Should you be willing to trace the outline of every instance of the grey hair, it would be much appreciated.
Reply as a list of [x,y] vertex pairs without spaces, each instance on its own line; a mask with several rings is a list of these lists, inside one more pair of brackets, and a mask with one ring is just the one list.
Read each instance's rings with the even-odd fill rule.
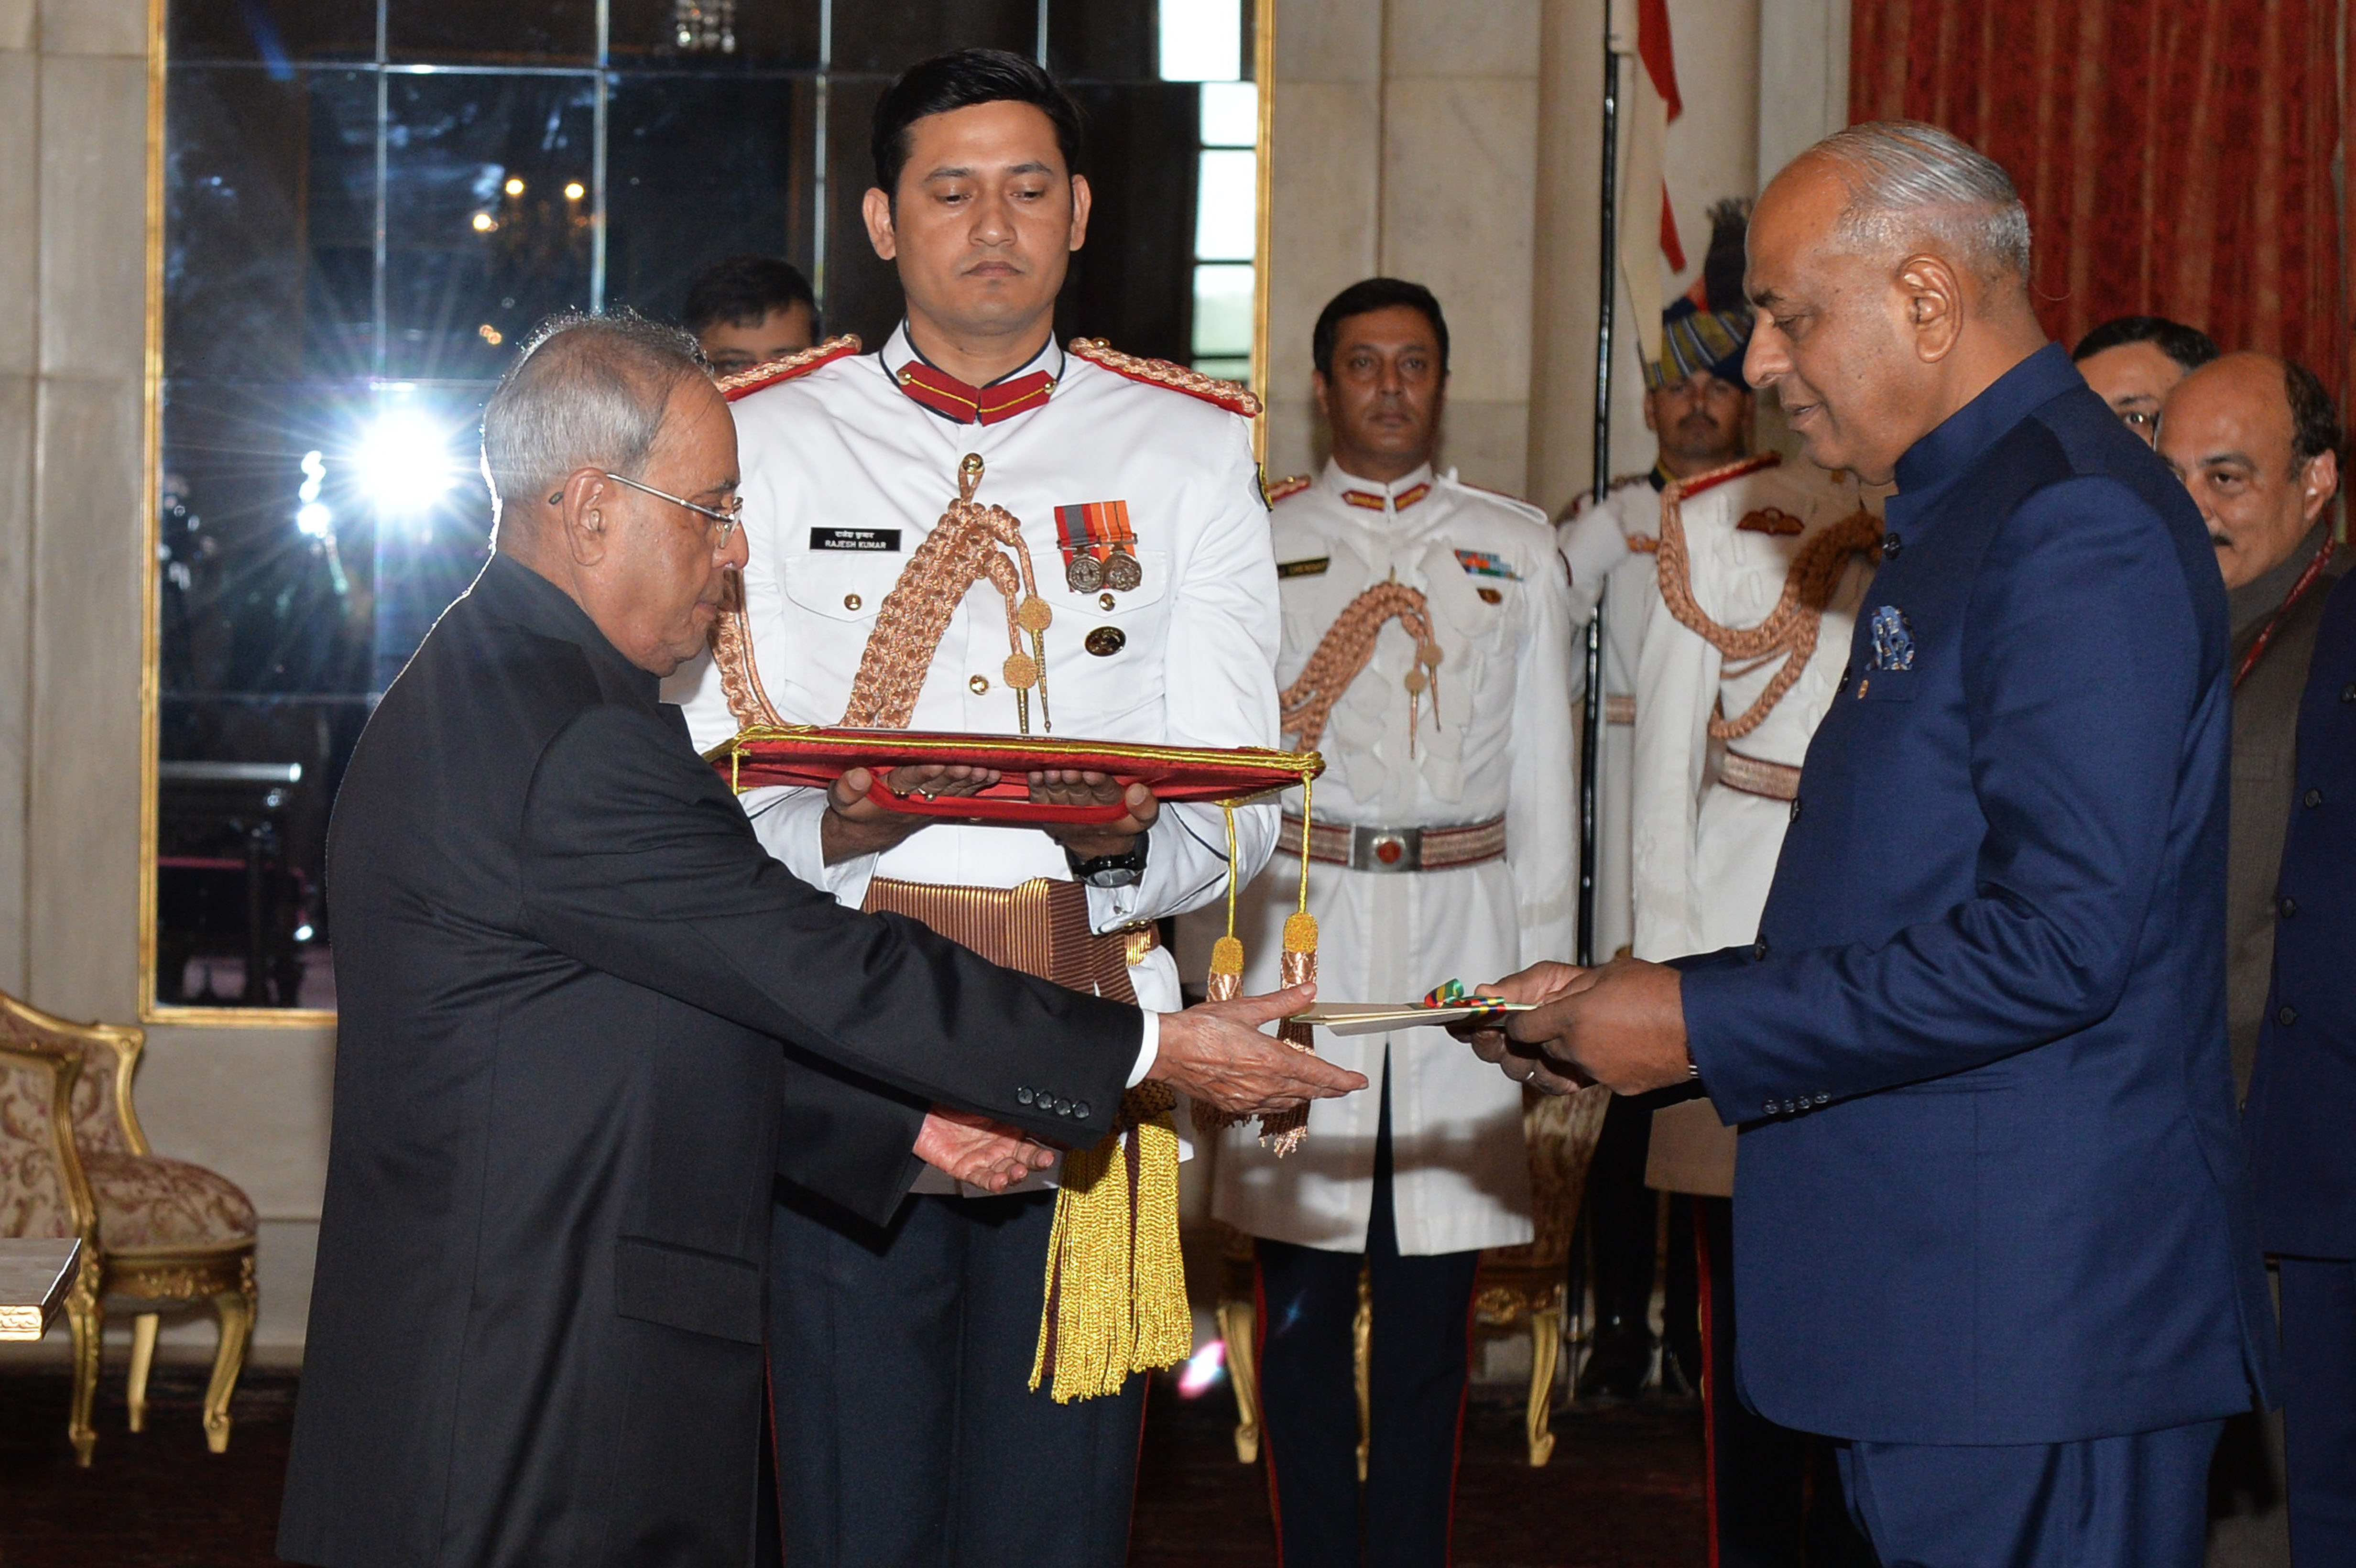
[[660,429],[671,394],[679,385],[709,373],[695,339],[684,332],[626,310],[601,316],[569,312],[546,320],[530,335],[486,406],[482,422],[481,467],[498,507],[526,504],[560,487],[568,474],[586,466],[631,475],[644,464]]
[[1974,267],[1985,279],[2008,276],[2027,284],[2031,264],[2031,236],[2029,217],[2013,181],[2002,165],[1942,128],[1914,121],[1882,121],[1852,125],[1816,143],[1809,153],[1832,164],[1848,186],[1849,199],[1839,219],[1843,235],[1860,246],[1910,246],[1927,238],[1951,258]]

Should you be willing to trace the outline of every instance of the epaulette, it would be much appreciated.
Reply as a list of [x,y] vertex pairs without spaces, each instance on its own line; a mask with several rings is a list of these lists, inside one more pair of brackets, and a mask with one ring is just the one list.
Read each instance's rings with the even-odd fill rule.
[[780,359],[764,363],[719,379],[715,384],[725,399],[733,402],[768,387],[804,375],[836,359],[862,352],[862,346],[856,335],[843,335],[825,341]]
[[1259,400],[1241,385],[1205,375],[1197,370],[1167,361],[1133,356],[1112,349],[1105,340],[1075,338],[1066,345],[1066,352],[1128,379],[1184,393],[1248,418],[1257,417],[1262,410]]
[[1266,500],[1272,506],[1308,488],[1313,482],[1313,475],[1297,475],[1265,486]]
[[1544,510],[1529,501],[1507,492],[1476,485],[1463,480],[1452,472],[1443,476],[1444,481],[1460,489],[1484,496],[1506,504],[1509,508],[1542,525],[1551,522]]
[[1768,452],[1741,460],[1680,483],[1675,487],[1679,499],[1689,499],[1728,482],[1781,464],[1783,459],[1779,453]]

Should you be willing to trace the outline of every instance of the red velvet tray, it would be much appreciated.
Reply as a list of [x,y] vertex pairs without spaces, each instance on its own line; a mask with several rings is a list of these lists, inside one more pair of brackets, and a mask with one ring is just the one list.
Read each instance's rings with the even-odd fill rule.
[[[1325,765],[1317,752],[1289,752],[1254,748],[1197,749],[1068,739],[813,726],[753,727],[705,755],[737,791],[765,785],[828,786],[851,768],[869,767],[876,775],[868,798],[891,809],[922,815],[1019,823],[1115,821],[1126,814],[1119,803],[1090,808],[1031,801],[1025,773],[1048,768],[1106,773],[1125,784],[1143,782],[1164,802],[1236,802],[1314,778]],[[884,781],[888,769],[930,763],[980,767],[1001,771],[999,782],[978,795],[933,798],[893,792]]]

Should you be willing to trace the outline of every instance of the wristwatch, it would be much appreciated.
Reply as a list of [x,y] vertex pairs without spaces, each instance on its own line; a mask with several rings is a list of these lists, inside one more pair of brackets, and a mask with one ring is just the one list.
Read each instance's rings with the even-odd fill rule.
[[1109,889],[1135,886],[1140,882],[1147,861],[1148,835],[1140,834],[1132,840],[1131,848],[1121,854],[1083,859],[1066,848],[1066,859],[1075,880],[1087,886]]

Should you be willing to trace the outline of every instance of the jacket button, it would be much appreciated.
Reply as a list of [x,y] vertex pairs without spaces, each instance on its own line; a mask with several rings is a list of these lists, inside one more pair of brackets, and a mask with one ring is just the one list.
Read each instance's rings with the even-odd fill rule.
[[1033,1090],[1028,1087],[1018,1087],[1014,1093],[1019,1104],[1027,1106],[1033,1104],[1036,1097]]
[[855,593],[845,595],[843,602],[844,608],[848,611],[855,613],[862,608],[862,601],[861,596]]
[[2343,687],[2340,696],[2342,702],[2356,702],[2356,682],[2351,682]]
[[1068,1116],[1071,1113],[1071,1103],[1068,1099],[1057,1098],[1054,1103],[1053,1108],[1055,1114],[1059,1115]]
[[969,678],[969,688],[975,696],[986,695],[990,688],[990,682],[985,676],[976,674]]
[[2298,907],[2296,899],[2285,895],[2278,901],[2278,912],[2282,918],[2287,919],[2296,915]]
[[1885,532],[1882,543],[1882,553],[1885,560],[1893,560],[1899,558],[1902,549],[1902,537],[1895,532]]
[[2302,795],[2302,803],[2306,807],[2312,809],[2319,806],[2323,801],[2322,792],[2319,789],[2310,787]]
[[1769,955],[1770,945],[1762,936],[1755,942],[1752,949],[1754,961],[1764,961]]
[[1765,1104],[1765,1114],[1772,1115],[1777,1113],[1777,1102],[1771,1100]]
[[1795,796],[1790,804],[1789,819],[1794,822],[1799,821],[1802,814],[1802,800]]
[[1073,1114],[1076,1118],[1084,1120],[1089,1118],[1092,1113],[1090,1105],[1086,1102],[1076,1102],[1073,1108]]
[[1815,1097],[1814,1103],[1819,1106],[1828,1104],[1830,1096],[1826,1093],[1819,1093]]
[[2287,1028],[2295,1024],[2298,1017],[2297,1010],[2293,1007],[2286,1004],[2278,1008],[2276,1017],[2277,1022],[2281,1027]]

